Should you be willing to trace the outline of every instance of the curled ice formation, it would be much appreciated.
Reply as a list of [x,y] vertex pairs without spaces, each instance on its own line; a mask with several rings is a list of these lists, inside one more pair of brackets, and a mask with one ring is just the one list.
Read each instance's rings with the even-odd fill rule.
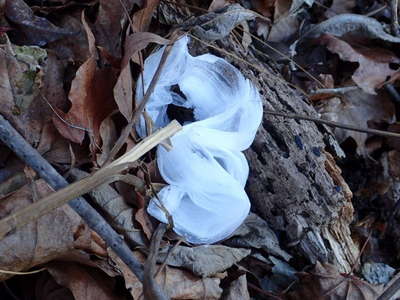
[[[168,151],[162,146],[157,147],[157,164],[163,178],[169,185],[163,188],[150,202],[148,212],[162,222],[168,223],[166,216],[159,204],[160,200],[173,219],[175,232],[182,236],[189,242],[197,244],[210,244],[226,238],[241,224],[248,214],[251,205],[244,189],[249,170],[247,161],[242,151],[251,145],[262,117],[262,106],[259,94],[255,86],[234,67],[223,59],[210,54],[194,57],[189,54],[187,46],[188,39],[185,35],[175,43],[162,70],[158,83],[145,108],[147,113],[153,121],[155,129],[166,126],[170,122],[168,109],[170,105],[192,112],[193,120],[181,121],[184,128],[171,139],[173,149]],[[147,89],[159,64],[164,47],[146,59],[144,66],[143,82],[139,78],[137,86],[136,99],[140,100],[143,96],[143,87]],[[136,128],[140,136],[146,136],[145,121],[143,117]]]

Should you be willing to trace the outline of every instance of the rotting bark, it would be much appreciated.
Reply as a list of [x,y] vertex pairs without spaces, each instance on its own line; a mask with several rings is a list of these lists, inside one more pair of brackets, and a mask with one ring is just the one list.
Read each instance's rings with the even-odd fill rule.
[[[351,191],[342,177],[334,159],[325,149],[324,137],[329,136],[336,149],[340,149],[327,128],[308,121],[303,121],[265,114],[253,145],[245,152],[250,166],[250,174],[247,185],[247,191],[252,203],[252,210],[265,219],[274,230],[281,233],[283,237],[281,247],[296,256],[300,256],[312,263],[317,261],[334,263],[341,272],[349,272],[358,257],[358,249],[351,238],[349,226],[353,215],[352,196]],[[203,42],[192,40],[191,52],[196,55],[209,52],[225,58],[240,69],[245,76],[257,84],[262,95],[264,108],[286,113],[299,114],[317,117],[316,112],[301,93],[289,86],[279,74],[253,55],[251,50],[247,52],[240,43],[238,35],[232,35],[213,44],[210,48]],[[185,9],[163,3],[158,10],[169,25],[175,25],[185,20]]]
[[[325,151],[324,135],[329,135],[328,130],[311,122],[285,118],[264,114],[263,120],[253,144],[246,154],[250,167],[250,173],[247,185],[247,191],[252,203],[253,210],[268,222],[273,229],[282,233],[286,241],[282,248],[291,252],[295,255],[299,253],[313,263],[317,261],[334,263],[341,271],[348,272],[358,256],[358,249],[352,241],[349,226],[352,219],[353,211],[351,200],[352,194],[342,177],[333,157]],[[279,75],[259,60],[249,55],[245,59],[258,66],[265,66],[265,71],[256,75],[249,66],[228,57],[249,78],[259,86],[265,108],[287,113],[294,113],[316,117],[316,113],[302,94],[289,86]],[[244,57],[240,46],[230,39],[219,42],[221,48],[228,50],[240,57]]]

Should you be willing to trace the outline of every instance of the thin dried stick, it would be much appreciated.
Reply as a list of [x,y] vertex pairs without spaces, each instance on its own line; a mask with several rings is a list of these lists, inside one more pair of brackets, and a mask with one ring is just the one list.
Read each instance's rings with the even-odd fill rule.
[[281,112],[279,112],[267,109],[264,109],[264,113],[268,114],[273,115],[295,119],[309,121],[326,125],[332,127],[342,128],[348,130],[360,132],[383,136],[400,138],[400,134],[392,132],[366,128],[361,128],[354,126],[340,123],[311,117],[303,115],[295,114],[289,114]]
[[[121,236],[117,234],[111,226],[104,220],[102,216],[81,197],[69,201],[69,205],[82,217],[89,227],[102,237],[106,242],[137,277],[141,282],[143,279],[143,271],[141,263],[133,256],[131,250]],[[55,189],[57,190],[68,186],[68,182],[22,137],[2,115],[0,115],[0,140],[6,145],[22,160],[33,169],[47,182]]]
[[42,269],[34,270],[35,271],[20,272],[5,270],[0,270],[0,273],[14,275],[27,275],[34,274],[42,272],[46,270],[46,268],[40,268]]
[[[266,42],[261,39],[255,35],[249,32],[249,33],[251,36],[251,37],[270,49],[275,52],[282,57],[287,59],[292,63],[298,68],[303,71],[306,75],[317,83],[323,88],[325,88],[325,86],[323,83],[310,73],[307,70],[297,63],[289,56],[283,53],[277,49],[273,47]],[[239,27],[238,28],[243,31],[243,29]]]
[[111,161],[119,151],[126,141],[134,125],[138,120],[144,109],[150,97],[153,92],[161,74],[161,72],[171,51],[172,47],[174,43],[177,39],[179,35],[174,35],[173,39],[171,37],[172,43],[166,46],[157,69],[142,100],[138,106],[131,120],[128,124],[123,130],[115,145],[111,150],[107,159],[104,165],[106,165],[111,162]]
[[146,261],[144,265],[144,270],[143,291],[145,299],[152,300],[168,300],[169,298],[165,293],[161,287],[157,284],[154,277],[156,270],[156,261],[162,238],[167,228],[167,224],[160,223],[157,228],[152,237],[148,256]]
[[355,90],[359,89],[359,87],[357,86],[347,86],[347,87],[329,88],[323,89],[319,89],[311,92],[310,95],[331,94],[342,94],[342,95]]
[[119,173],[131,167],[134,162],[144,154],[160,143],[163,140],[178,131],[181,127],[175,120],[169,125],[145,139],[122,157],[106,167],[100,169],[93,174],[69,185],[26,207],[0,220],[0,239],[10,232],[38,219],[41,216],[50,212],[71,200],[89,192],[96,187],[103,184],[107,184],[120,179]]

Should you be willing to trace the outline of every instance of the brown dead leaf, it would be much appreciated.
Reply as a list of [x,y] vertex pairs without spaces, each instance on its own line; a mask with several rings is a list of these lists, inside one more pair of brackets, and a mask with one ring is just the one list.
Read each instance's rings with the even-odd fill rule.
[[388,151],[389,175],[398,178],[400,178],[400,151],[396,150]]
[[99,12],[94,26],[94,30],[96,37],[96,41],[98,45],[107,49],[109,53],[115,57],[121,57],[121,42],[122,38],[121,33],[125,25],[128,21],[128,17],[125,11],[131,11],[134,4],[139,4],[143,1],[137,0],[120,0],[122,1],[99,0]]
[[51,263],[47,265],[47,269],[59,285],[66,287],[72,292],[75,300],[86,300],[90,299],[103,300],[118,300],[122,297],[113,292],[115,282],[99,270],[77,264],[75,263],[57,262],[55,263]]
[[286,299],[295,300],[313,299],[340,300],[344,299],[365,300],[377,299],[383,290],[383,286],[375,286],[368,283],[353,275],[341,274],[334,265],[317,263],[312,272],[306,273],[297,273],[300,278],[299,288],[288,294]]
[[[319,113],[321,113],[321,117],[328,120],[351,125],[361,128],[368,128],[368,122],[372,121],[392,123],[394,120],[394,115],[395,109],[393,104],[387,95],[385,91],[380,91],[377,95],[367,94],[360,90],[357,90],[346,93],[343,99],[336,97],[330,99],[322,100],[316,108]],[[366,133],[346,130],[335,127],[334,132],[339,144],[349,137],[353,138],[357,144],[357,152],[360,154],[366,154],[365,142],[368,136]]]
[[[123,234],[127,241],[133,244],[142,246],[146,245],[147,241],[140,229],[135,228],[133,208],[126,204],[123,198],[114,188],[107,184],[105,184],[93,189],[89,194],[98,207],[101,207],[105,216],[115,228]],[[78,169],[72,169],[70,172],[70,176],[76,181],[88,176],[89,174]],[[135,192],[131,185],[131,195],[133,196]]]
[[155,10],[159,3],[159,0],[148,0],[146,1],[145,2],[145,7],[135,13],[132,19],[133,23],[133,28],[131,29],[135,32],[147,32],[150,25],[154,10]]
[[274,13],[274,9],[276,0],[251,0],[252,8],[253,6],[254,10],[258,12],[264,16],[267,17],[271,18],[272,17]]
[[[0,113],[9,120],[16,129],[24,136],[27,141],[33,145],[37,145],[39,141],[42,129],[45,124],[51,121],[52,112],[49,106],[43,102],[40,93],[46,94],[48,86],[50,74],[56,78],[59,78],[60,73],[56,63],[54,63],[54,56],[50,55],[48,56],[46,51],[35,46],[30,47],[24,46],[16,46],[12,49],[4,46],[0,51],[0,92],[2,96],[0,103]],[[56,104],[64,100],[56,95],[57,85],[50,91],[56,94],[48,101]]]
[[148,32],[137,32],[126,37],[125,46],[125,52],[121,64],[121,71],[116,84],[113,90],[115,101],[122,115],[129,121],[131,119],[133,111],[133,85],[130,65],[129,62],[132,58],[137,64],[140,64],[138,53],[139,51],[144,49],[151,43],[155,43],[165,45],[170,41],[158,35]]
[[115,70],[111,67],[98,67],[96,61],[97,57],[97,53],[94,36],[84,18],[84,14],[82,14],[82,22],[86,30],[89,46],[90,56],[83,65],[80,66],[72,83],[69,96],[72,106],[66,115],[59,110],[58,113],[64,121],[59,118],[53,117],[53,121],[60,133],[66,138],[76,143],[82,143],[86,132],[88,132],[92,142],[97,144],[99,141],[99,130],[101,123],[112,111],[115,106],[113,99],[112,90],[116,79]]
[[332,52],[338,54],[343,61],[357,62],[359,66],[352,76],[354,82],[367,93],[372,94],[376,94],[375,89],[380,87],[387,81],[392,81],[397,79],[400,75],[398,71],[400,62],[400,59],[394,55],[391,51],[381,48],[366,47],[359,45],[353,45],[343,40],[331,35],[324,34],[318,41],[325,46]]
[[59,14],[57,18],[57,22],[60,26],[76,33],[74,36],[68,37],[52,42],[48,44],[48,48],[53,50],[57,55],[58,58],[66,61],[73,62],[77,62],[81,63],[87,60],[90,54],[89,51],[89,47],[84,27],[81,21],[82,11],[78,9],[72,11],[67,14]]
[[277,21],[274,21],[274,23],[271,27],[268,37],[268,41],[275,42],[284,42],[286,41],[296,33],[298,29],[300,24],[296,15],[292,14],[288,14],[288,15],[280,17]]
[[131,59],[134,58],[134,61],[139,64],[139,59],[135,58],[138,52],[144,49],[151,43],[155,43],[161,45],[167,45],[170,41],[156,34],[149,32],[136,32],[126,37],[124,48],[125,48],[125,52],[121,64],[121,68],[125,68]]
[[130,65],[128,63],[125,68],[122,69],[116,84],[113,89],[114,97],[120,112],[125,117],[128,122],[131,120],[133,111],[133,85]]
[[143,231],[148,239],[151,240],[152,235],[154,231],[154,227],[152,223],[151,222],[150,218],[145,208],[140,208],[135,214],[135,219],[141,226],[143,230]]
[[100,167],[104,164],[108,157],[111,150],[118,138],[117,133],[116,127],[111,117],[110,116],[103,120],[103,121],[100,126],[100,132],[99,132],[102,142],[101,150],[101,154],[97,154],[97,163]]
[[46,19],[41,17],[35,16],[30,7],[22,0],[7,0],[5,7],[5,15],[9,21],[16,26],[18,30],[15,35],[19,44],[43,46],[50,42],[69,36],[75,35],[75,33],[56,26],[51,23]]
[[[220,299],[223,290],[219,287],[220,282],[220,278],[215,277],[211,278],[199,278],[191,274],[187,271],[169,267],[167,266],[156,278],[157,281],[166,292],[171,299]],[[136,277],[124,263],[109,249],[109,256],[114,262],[124,278],[126,287],[130,292],[134,300],[142,299],[142,285]],[[140,252],[137,251],[133,253],[139,260],[143,262],[145,258],[143,256]]]
[[[79,251],[75,249],[78,244],[83,248],[82,245],[91,245],[91,232],[81,219],[72,209],[65,205],[39,218],[36,222],[28,224],[17,231],[10,234],[0,241],[0,251],[1,255],[0,264],[0,269],[16,271],[22,271],[72,253]],[[0,219],[23,208],[32,203],[32,191],[29,185],[27,185],[14,193],[0,200]],[[42,180],[35,182],[39,196],[42,197],[52,192],[48,185]],[[0,273],[0,280],[10,276]],[[77,245],[77,238],[79,235],[79,242]],[[87,252],[92,252],[86,247]]]
[[251,2],[253,7],[256,11],[272,20],[272,24],[271,26],[264,20],[257,20],[257,35],[267,37],[267,40],[273,42],[280,42],[288,40],[298,29],[299,23],[295,14],[290,14],[289,12],[292,2],[291,0],[252,0]]

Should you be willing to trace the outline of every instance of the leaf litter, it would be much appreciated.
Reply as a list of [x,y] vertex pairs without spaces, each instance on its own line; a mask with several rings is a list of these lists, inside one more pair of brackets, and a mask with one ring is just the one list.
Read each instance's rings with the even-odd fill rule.
[[[0,56],[0,86],[2,97],[0,112],[45,158],[75,181],[104,165],[125,124],[130,121],[136,108],[135,87],[142,71],[144,60],[159,47],[170,43],[169,27],[159,12],[173,1],[72,1],[7,1],[0,1]],[[392,253],[400,249],[399,238],[398,221],[395,217],[400,174],[398,167],[400,146],[397,139],[335,128],[333,132],[347,156],[339,162],[344,177],[354,195],[352,201],[355,208],[354,227],[361,249],[364,243],[368,246],[361,254],[361,269],[356,264],[353,274],[341,274],[336,266],[317,262],[314,267],[308,262],[301,261],[285,243],[285,234],[269,228],[267,221],[252,213],[232,236],[219,244],[197,246],[176,243],[177,237],[170,233],[163,241],[157,267],[165,265],[155,278],[171,299],[246,299],[270,296],[291,299],[309,298],[344,299],[375,299],[396,280],[392,271],[370,284],[362,279],[377,278],[376,273],[398,267],[398,259]],[[390,31],[390,7],[382,5],[381,1],[259,1],[231,1],[183,1],[177,11],[186,12],[182,28],[202,39],[213,41],[226,37],[235,27],[242,26],[247,33],[243,44],[250,55],[267,55],[269,64],[284,75],[289,82],[311,96],[311,102],[322,118],[359,127],[400,132],[397,119],[399,52],[397,48],[400,38]],[[50,293],[47,287],[52,286],[61,299],[141,299],[143,291],[142,285],[126,266],[82,220],[66,205],[0,240],[0,277],[18,294],[17,283],[30,292],[36,285],[36,299],[46,299]],[[154,153],[148,153],[141,164],[133,168],[130,175],[140,175],[134,181],[125,178],[124,189],[120,184],[102,185],[86,195],[130,244],[137,258],[143,262],[156,224],[145,210],[148,201],[165,182],[155,180],[144,166],[156,163]],[[0,214],[2,218],[52,192],[44,181],[26,177],[21,165],[12,164],[11,154],[4,152],[0,173],[22,176],[14,188],[10,175],[0,182],[8,185],[0,200]],[[23,271],[46,267],[47,273],[11,278],[1,270]],[[284,281],[288,289],[284,290],[280,275],[284,264],[291,270],[297,269],[295,283]],[[120,154],[124,153],[140,140],[132,130]],[[286,56],[268,55],[263,43],[282,49]],[[339,91],[350,86],[356,89],[344,92]],[[0,296],[9,294],[1,287]],[[368,231],[375,235],[368,240]],[[302,272],[303,267],[312,268]]]

